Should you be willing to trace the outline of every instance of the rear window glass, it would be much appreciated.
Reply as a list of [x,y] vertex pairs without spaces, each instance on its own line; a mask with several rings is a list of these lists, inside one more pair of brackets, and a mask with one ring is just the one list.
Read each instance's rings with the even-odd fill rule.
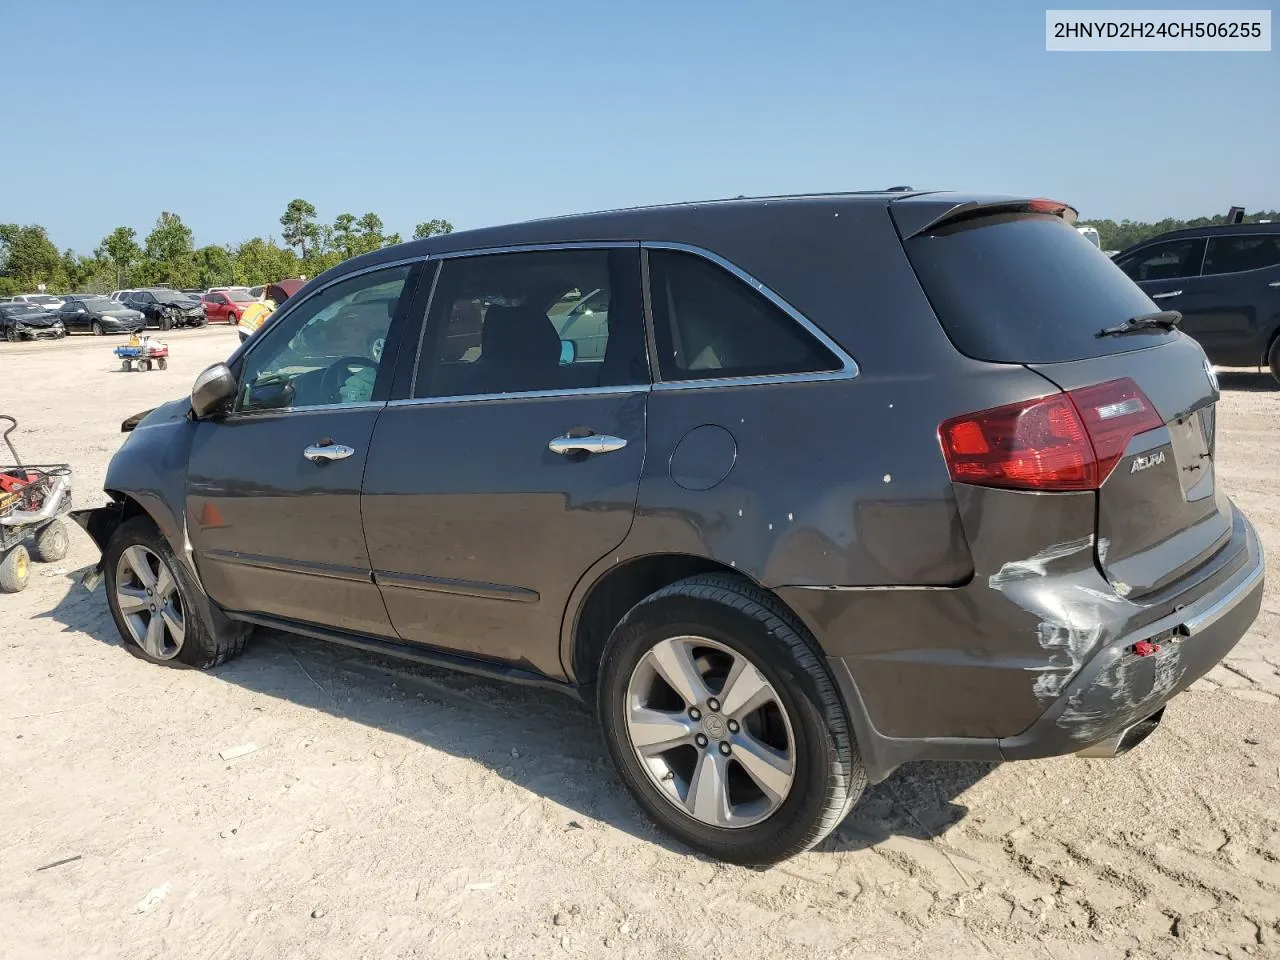
[[917,275],[945,331],[959,350],[972,358],[996,362],[1049,363],[1089,358],[1141,349],[1176,338],[1178,334],[1157,327],[1121,336],[1097,337],[1099,330],[1160,309],[1108,258],[1057,216],[1015,213],[967,220],[906,241],[905,248]]

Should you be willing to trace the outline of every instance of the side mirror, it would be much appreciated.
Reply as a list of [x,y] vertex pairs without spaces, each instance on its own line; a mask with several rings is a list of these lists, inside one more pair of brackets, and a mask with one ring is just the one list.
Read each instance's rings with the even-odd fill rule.
[[191,390],[191,405],[194,416],[198,419],[205,419],[215,415],[227,405],[235,396],[237,388],[236,380],[225,363],[217,363],[207,368],[197,378]]
[[560,365],[570,365],[576,361],[577,353],[576,341],[571,340],[560,340],[560,357],[559,361]]

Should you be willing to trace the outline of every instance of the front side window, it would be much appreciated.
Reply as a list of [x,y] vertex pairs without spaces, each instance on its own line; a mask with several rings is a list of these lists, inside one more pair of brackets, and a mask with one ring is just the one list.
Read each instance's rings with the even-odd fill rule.
[[235,408],[242,412],[258,410],[358,403],[371,400],[379,374],[389,374],[390,359],[383,354],[387,336],[411,267],[405,266],[366,273],[337,283],[312,296],[270,328],[256,348],[247,355]]
[[414,387],[414,397],[469,396],[619,386],[648,382],[636,248],[536,251],[453,258],[441,262],[429,313],[420,369]]
[[1213,237],[1209,239],[1203,269],[1203,275],[1239,272],[1260,269],[1280,265],[1280,235],[1252,234],[1233,236]]
[[1192,238],[1161,243],[1116,263],[1134,281],[1151,281],[1177,279],[1198,275],[1204,248],[1204,240]]
[[651,306],[662,378],[671,381],[836,371],[842,367],[839,359],[791,316],[729,271],[697,254],[653,249],[648,255]]

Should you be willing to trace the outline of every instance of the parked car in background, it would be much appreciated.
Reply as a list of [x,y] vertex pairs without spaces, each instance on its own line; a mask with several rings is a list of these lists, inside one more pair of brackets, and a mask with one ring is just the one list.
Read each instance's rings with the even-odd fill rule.
[[34,303],[20,302],[0,302],[0,338],[11,342],[39,339],[58,339],[65,336],[65,329],[55,314]]
[[129,289],[113,290],[108,296],[108,298],[114,301],[121,301],[123,297],[133,291]]
[[56,314],[68,332],[80,332],[98,335],[113,333],[132,333],[144,328],[145,321],[142,313],[121,303],[102,296],[79,296],[68,298]]
[[1163,309],[1176,310],[1183,316],[1179,329],[1198,340],[1212,363],[1230,366],[1266,367],[1280,383],[1280,224],[1242,224],[1193,228],[1163,234],[1124,250],[1113,261]]
[[[1072,753],[1114,757],[1152,733],[1171,699],[1220,661],[1255,621],[1263,598],[1264,561],[1257,534],[1215,478],[1216,384],[1204,352],[1075,229],[1071,207],[1044,199],[901,191],[688,204],[569,217],[440,236],[386,248],[338,266],[294,295],[227,361],[204,370],[187,396],[148,412],[113,458],[105,479],[110,505],[76,515],[102,550],[107,602],[124,643],[152,663],[211,668],[240,653],[254,625],[563,691],[593,702],[618,774],[653,820],[691,847],[730,862],[772,863],[816,844],[839,824],[867,785],[916,759],[995,762]],[[457,350],[453,324],[479,325],[479,342]]]
[[12,302],[23,302],[33,304],[50,311],[55,311],[63,302],[62,298],[51,294],[35,293],[33,294],[19,294],[12,297]]
[[156,327],[162,330],[185,326],[196,327],[204,326],[207,322],[204,305],[199,300],[179,291],[166,288],[147,288],[131,291],[121,298],[121,303],[142,313],[148,327]]
[[234,325],[239,323],[239,319],[246,309],[259,303],[246,289],[227,288],[223,290],[207,292],[201,299],[205,307],[207,318],[210,322],[224,322]]
[[262,300],[265,296],[266,285],[249,287],[249,292],[255,299]]

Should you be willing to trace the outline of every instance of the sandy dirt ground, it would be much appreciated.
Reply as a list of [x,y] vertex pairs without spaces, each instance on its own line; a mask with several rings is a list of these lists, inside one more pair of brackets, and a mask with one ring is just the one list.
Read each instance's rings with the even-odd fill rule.
[[[8,958],[595,957],[720,959],[829,957],[1034,958],[1280,957],[1280,577],[1269,580],[1262,615],[1228,661],[1172,703],[1157,734],[1124,759],[911,766],[872,790],[823,847],[766,872],[724,866],[690,854],[653,831],[614,777],[590,715],[563,697],[392,664],[279,633],[257,637],[240,660],[208,673],[157,668],[130,656],[119,643],[102,591],[86,594],[73,580],[97,555],[78,530],[66,563],[36,569],[29,590],[0,598],[0,954]],[[167,372],[121,373],[104,340],[85,337],[54,344],[0,345],[0,410],[18,416],[20,449],[30,461],[72,461],[80,505],[95,504],[122,418],[186,391],[198,370],[229,352],[236,336],[227,328],[169,333],[175,358]],[[1219,420],[1220,478],[1258,526],[1270,557],[1280,558],[1280,396],[1256,373],[1225,372]],[[231,760],[220,755],[248,744],[257,748]]]

